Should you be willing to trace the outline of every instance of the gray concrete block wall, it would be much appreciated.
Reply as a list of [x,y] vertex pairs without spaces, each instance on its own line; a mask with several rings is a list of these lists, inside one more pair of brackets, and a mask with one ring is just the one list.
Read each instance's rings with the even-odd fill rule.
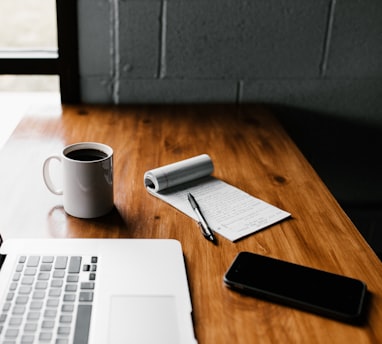
[[326,76],[333,78],[361,78],[382,79],[382,2],[377,0],[353,1],[340,0],[336,2],[336,9],[333,19],[333,23],[328,60],[328,66]]
[[79,0],[80,66],[82,98],[84,102],[101,103],[208,103],[220,102],[233,103],[267,102],[338,114],[381,123],[382,86],[382,3],[378,0],[291,0],[285,1],[271,0]]
[[[79,37],[80,53],[80,74],[84,77],[96,77],[108,75],[111,71],[112,61],[110,57],[113,49],[112,43],[110,39],[111,31],[110,4],[106,1],[82,0],[78,2],[78,10],[81,14],[81,18],[79,21],[79,29],[80,33]],[[88,12],[91,17],[88,17]]]
[[[209,79],[222,79],[243,80],[264,78],[268,79],[281,78],[299,78],[318,77],[323,47],[322,43],[325,36],[325,19],[327,14],[328,0],[322,1],[316,1],[296,0],[282,3],[278,0],[258,1],[235,1],[231,0],[195,1],[169,1],[167,7],[166,63],[167,62],[166,74],[168,78]],[[312,21],[319,25],[311,25]]]

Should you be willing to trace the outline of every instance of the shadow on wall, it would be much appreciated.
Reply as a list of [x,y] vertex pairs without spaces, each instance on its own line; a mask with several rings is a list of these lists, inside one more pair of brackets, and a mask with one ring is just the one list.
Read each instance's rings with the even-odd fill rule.
[[382,125],[362,123],[358,121],[340,117],[332,114],[326,114],[304,111],[299,109],[278,107],[276,111],[279,119],[309,161],[357,227],[378,255],[382,258]]

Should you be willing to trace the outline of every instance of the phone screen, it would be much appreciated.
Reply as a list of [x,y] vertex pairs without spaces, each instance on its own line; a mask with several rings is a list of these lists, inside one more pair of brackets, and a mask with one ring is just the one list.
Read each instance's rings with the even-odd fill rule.
[[229,287],[253,293],[259,296],[317,313],[337,318],[341,320],[350,321],[358,319],[361,315],[366,294],[366,285],[361,281],[351,278],[267,257],[247,252],[240,252],[224,277],[224,281]]

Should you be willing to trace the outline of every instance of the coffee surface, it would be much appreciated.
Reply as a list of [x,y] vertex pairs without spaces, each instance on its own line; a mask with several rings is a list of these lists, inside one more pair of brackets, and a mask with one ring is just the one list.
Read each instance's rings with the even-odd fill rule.
[[105,152],[95,149],[78,149],[80,150],[75,150],[70,152],[66,154],[66,157],[73,160],[82,161],[95,161],[103,159],[107,157],[107,155]]

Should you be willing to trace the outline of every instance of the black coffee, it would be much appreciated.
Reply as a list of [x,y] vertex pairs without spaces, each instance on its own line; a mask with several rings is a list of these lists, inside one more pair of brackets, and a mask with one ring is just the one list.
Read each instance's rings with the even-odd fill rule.
[[88,148],[90,149],[80,149],[72,151],[66,154],[66,157],[73,160],[82,161],[94,161],[103,159],[107,157],[107,154],[104,152],[96,149],[92,149]]

